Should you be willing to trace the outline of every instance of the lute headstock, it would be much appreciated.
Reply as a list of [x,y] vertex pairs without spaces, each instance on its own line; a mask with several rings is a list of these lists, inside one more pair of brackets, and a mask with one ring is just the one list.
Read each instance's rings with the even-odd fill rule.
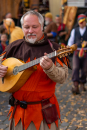
[[67,46],[56,51],[56,56],[60,57],[61,58],[66,56],[70,54],[77,49],[77,45],[75,44],[71,45],[73,46]]

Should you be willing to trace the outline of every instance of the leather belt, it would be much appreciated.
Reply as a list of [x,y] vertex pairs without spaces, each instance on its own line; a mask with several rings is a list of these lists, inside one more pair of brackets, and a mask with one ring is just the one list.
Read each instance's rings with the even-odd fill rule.
[[26,102],[20,101],[15,99],[13,112],[12,115],[12,117],[10,125],[10,130],[12,130],[12,124],[14,116],[17,106],[17,105],[21,105],[19,106],[25,109],[27,108],[27,105],[40,104],[41,104],[41,101],[31,102]]
[[[26,109],[27,108],[27,104],[28,105],[41,104],[43,100],[40,101],[30,102],[20,101],[14,98],[14,107],[12,115],[12,117],[10,125],[10,130],[12,130],[12,124],[14,116],[17,106],[17,105],[21,105],[19,106],[25,109]],[[49,98],[45,99],[44,98],[44,102],[46,100],[46,101],[50,99],[53,95]],[[25,108],[24,107],[23,105],[25,105]]]
[[39,104],[41,103],[41,101],[38,101],[34,102],[27,102],[28,105]]

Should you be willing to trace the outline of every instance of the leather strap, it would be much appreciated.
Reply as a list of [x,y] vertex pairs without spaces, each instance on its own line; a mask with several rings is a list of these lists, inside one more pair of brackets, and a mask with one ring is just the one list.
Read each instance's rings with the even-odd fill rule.
[[36,104],[40,104],[41,102],[42,101],[37,101],[35,102],[27,102],[28,105]]
[[53,44],[51,43],[49,39],[48,40],[49,44],[53,51],[55,51],[54,47],[53,49]]
[[12,125],[14,116],[16,109],[16,108],[18,104],[18,100],[15,99],[15,101],[14,105],[15,103],[13,111],[12,116],[10,127],[10,130],[12,130]]

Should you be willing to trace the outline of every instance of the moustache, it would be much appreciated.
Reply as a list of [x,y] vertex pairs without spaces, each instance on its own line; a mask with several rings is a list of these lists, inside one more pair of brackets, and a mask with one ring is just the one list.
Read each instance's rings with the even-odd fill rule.
[[29,34],[26,36],[36,36],[36,34]]

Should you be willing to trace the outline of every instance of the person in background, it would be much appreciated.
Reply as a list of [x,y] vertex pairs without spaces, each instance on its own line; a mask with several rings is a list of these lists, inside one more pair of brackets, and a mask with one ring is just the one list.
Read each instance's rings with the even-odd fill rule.
[[6,12],[5,18],[12,18],[12,15],[9,11],[7,14]]
[[59,44],[63,43],[67,44],[67,41],[65,41],[65,37],[68,31],[65,24],[62,23],[62,18],[58,15],[56,15],[55,20],[57,27],[57,33],[58,43],[61,43]]
[[15,24],[13,20],[14,19],[8,18],[6,19],[5,19],[3,24],[6,29],[7,29],[7,33],[8,33],[10,37],[9,40],[9,44],[16,40],[21,39],[23,39],[24,35],[24,34],[21,28],[17,26],[15,26]]
[[53,17],[51,13],[49,12],[45,14],[45,26],[46,24],[44,31],[45,34],[46,32],[48,39],[49,39],[53,41],[54,41],[58,40],[56,39],[57,35],[57,27],[55,22],[53,22]]
[[[1,44],[0,47],[0,54],[3,52],[8,44],[7,43],[7,35],[5,34],[1,34],[0,43]],[[1,46],[2,46],[2,47],[1,48]]]
[[0,37],[2,33],[3,34],[8,32],[7,31],[5,27],[3,26],[5,25],[0,25]]
[[[10,57],[14,57],[23,61],[26,63],[28,62],[32,63],[35,58],[38,62],[37,67],[35,70],[21,87],[18,91],[12,93],[12,95],[10,98],[9,102],[11,106],[9,113],[11,113],[10,118],[10,125],[9,130],[55,130],[59,130],[59,126],[58,121],[60,118],[60,112],[58,102],[55,95],[55,89],[56,83],[63,84],[67,78],[68,74],[68,67],[65,63],[65,57],[61,58],[61,59],[57,57],[49,58],[50,54],[48,57],[47,54],[52,53],[56,53],[53,51],[53,47],[56,51],[60,47],[57,43],[53,42],[50,42],[47,37],[43,32],[43,28],[44,20],[42,15],[36,11],[30,10],[23,15],[21,19],[22,28],[24,33],[24,39],[20,39],[8,45],[2,55],[4,59]],[[6,75],[8,66],[0,65],[0,78],[4,77]],[[30,67],[30,72],[34,68]],[[28,70],[27,74],[28,76],[29,72]],[[23,80],[24,80],[26,76],[22,79]],[[21,84],[21,81],[18,83]]]
[[3,26],[5,25],[0,25],[0,39],[2,34],[3,34],[7,35],[7,39],[6,44],[7,46],[9,44],[9,40],[8,42],[9,38],[9,34],[8,36],[7,31],[5,27]]
[[6,13],[4,17],[3,18],[3,19],[0,23],[0,25],[3,25],[3,20],[7,18],[12,18],[12,17],[11,13]]
[[[86,15],[82,14],[80,14],[77,19],[78,21],[79,27],[74,28],[71,32],[70,38],[69,38],[68,42],[68,46],[71,46],[73,44],[77,44],[77,48],[78,47],[76,51],[74,52],[73,57],[72,73],[72,80],[74,85],[73,85],[72,89],[72,93],[76,94],[80,94],[80,91],[84,91],[86,91],[86,90],[85,86],[84,86],[86,82],[87,70],[87,34],[86,19]],[[79,89],[79,83],[80,85],[80,90]]]
[[[8,18],[14,19],[12,20],[14,21],[16,26],[17,26],[18,19],[12,17],[12,15],[9,11],[8,13],[6,13],[3,20]],[[3,25],[3,21],[0,23],[0,25]]]
[[6,28],[2,25],[0,25],[0,36],[1,38],[1,34],[6,33]]

